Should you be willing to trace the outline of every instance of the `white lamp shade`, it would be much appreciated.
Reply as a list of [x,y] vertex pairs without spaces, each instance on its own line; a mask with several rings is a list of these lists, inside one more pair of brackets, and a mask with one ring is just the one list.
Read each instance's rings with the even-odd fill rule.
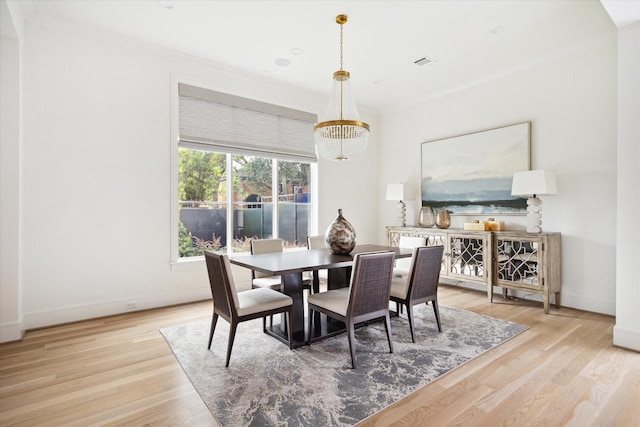
[[387,184],[386,200],[397,201],[414,200],[416,193],[414,185],[405,183],[398,184]]
[[556,178],[554,173],[543,170],[533,170],[529,171],[519,172],[514,173],[512,183],[511,195],[546,195],[557,194]]

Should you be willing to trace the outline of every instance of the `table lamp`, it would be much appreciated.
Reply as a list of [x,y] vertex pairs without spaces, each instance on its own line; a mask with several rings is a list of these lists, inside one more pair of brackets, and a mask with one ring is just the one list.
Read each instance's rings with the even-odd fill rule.
[[387,184],[386,200],[393,201],[398,201],[396,206],[397,212],[396,221],[396,225],[405,227],[406,223],[406,206],[404,202],[406,200],[414,200],[415,194],[415,187],[411,184],[402,183],[398,184]]
[[541,200],[536,196],[541,195],[552,195],[557,194],[556,179],[554,173],[543,170],[530,170],[532,171],[517,172],[513,174],[511,195],[528,196],[527,205],[527,227],[526,231],[530,233],[539,233],[542,231],[541,226]]

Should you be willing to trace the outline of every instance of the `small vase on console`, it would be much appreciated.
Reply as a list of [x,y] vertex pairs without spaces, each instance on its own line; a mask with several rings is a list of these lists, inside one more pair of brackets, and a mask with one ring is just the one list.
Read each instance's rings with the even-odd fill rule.
[[448,211],[449,210],[436,210],[435,219],[436,226],[441,229],[445,229],[450,227],[451,223],[450,215]]
[[429,206],[424,206],[421,208],[419,220],[418,222],[421,227],[425,227],[429,228],[435,226],[435,215],[433,209]]
[[356,242],[356,235],[355,230],[351,224],[342,215],[342,209],[338,209],[338,216],[328,228],[325,235],[325,243],[330,252],[337,255],[345,255],[350,253],[355,248]]

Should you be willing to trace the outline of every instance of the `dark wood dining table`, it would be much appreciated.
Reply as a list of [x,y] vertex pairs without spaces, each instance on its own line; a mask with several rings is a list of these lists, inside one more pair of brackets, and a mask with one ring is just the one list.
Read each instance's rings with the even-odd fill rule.
[[[348,286],[350,281],[351,269],[355,255],[359,253],[382,251],[394,251],[396,258],[411,257],[412,249],[393,247],[371,244],[356,245],[352,252],[346,255],[334,255],[327,249],[292,250],[283,252],[250,255],[244,254],[231,255],[230,263],[270,275],[281,276],[281,284],[280,291],[290,296],[293,300],[292,325],[293,347],[298,347],[306,344],[308,331],[305,330],[305,321],[303,291],[303,272],[327,269],[328,273],[327,285],[329,290]],[[267,333],[283,341],[288,343],[286,324],[283,316],[279,325],[267,328]],[[323,327],[322,331],[326,334],[336,333],[332,328]],[[313,274],[314,280],[313,289],[318,290],[318,283],[317,274]]]

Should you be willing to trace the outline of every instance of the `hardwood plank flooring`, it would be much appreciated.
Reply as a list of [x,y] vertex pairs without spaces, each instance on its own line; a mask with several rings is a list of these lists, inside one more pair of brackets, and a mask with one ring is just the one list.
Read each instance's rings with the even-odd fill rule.
[[[515,338],[469,362],[362,422],[360,426],[499,426],[640,426],[640,353],[612,347],[613,317],[565,308],[551,310],[549,315],[544,315],[541,303],[495,297],[493,304],[488,304],[484,293],[453,286],[440,286],[440,303],[527,325],[529,329]],[[0,426],[123,426],[219,426],[187,378],[158,329],[211,317],[211,301],[190,304],[85,321],[27,332],[23,341],[0,345]]]

